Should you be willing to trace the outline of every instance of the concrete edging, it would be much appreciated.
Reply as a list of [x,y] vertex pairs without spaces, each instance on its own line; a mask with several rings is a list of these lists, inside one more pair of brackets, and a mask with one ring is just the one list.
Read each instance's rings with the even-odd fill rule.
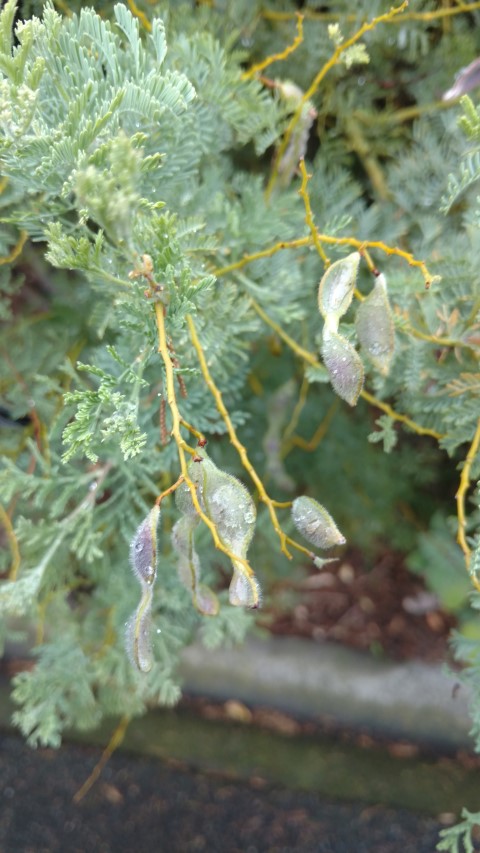
[[474,746],[469,734],[471,723],[468,710],[470,695],[464,684],[459,687],[455,675],[447,672],[445,667],[417,662],[397,663],[377,660],[368,655],[331,643],[317,643],[304,639],[271,637],[267,639],[248,638],[243,646],[212,651],[197,643],[187,648],[182,655],[180,670],[186,693],[205,696],[220,700],[235,699],[254,706],[263,705],[276,708],[303,718],[327,718],[337,724],[413,741],[450,747]]

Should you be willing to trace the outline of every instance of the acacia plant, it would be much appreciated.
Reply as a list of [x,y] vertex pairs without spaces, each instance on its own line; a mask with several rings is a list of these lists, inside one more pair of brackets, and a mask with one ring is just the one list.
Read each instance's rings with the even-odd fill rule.
[[[56,4],[7,1],[0,16],[0,112],[2,351],[2,452],[0,517],[5,541],[0,592],[3,638],[33,626],[36,666],[14,678],[15,720],[32,744],[58,744],[65,726],[94,727],[104,714],[138,715],[151,703],[173,704],[180,696],[176,668],[180,650],[199,630],[207,647],[242,638],[272,574],[311,560],[321,569],[327,550],[348,540],[368,548],[366,538],[415,547],[410,517],[398,519],[397,505],[407,502],[425,526],[434,508],[424,488],[442,479],[442,465],[460,466],[455,514],[441,501],[423,544],[453,547],[454,561],[464,560],[475,590],[480,590],[477,504],[467,511],[467,495],[480,474],[479,372],[479,219],[476,185],[480,171],[480,118],[472,100],[439,100],[452,85],[460,51],[464,65],[473,60],[480,3],[425,10],[423,3],[371,4],[368,22],[346,2],[317,5],[244,0],[226,2]],[[478,636],[457,638],[458,653],[471,664],[465,677],[478,684]],[[425,575],[435,587],[435,566],[426,563]]]

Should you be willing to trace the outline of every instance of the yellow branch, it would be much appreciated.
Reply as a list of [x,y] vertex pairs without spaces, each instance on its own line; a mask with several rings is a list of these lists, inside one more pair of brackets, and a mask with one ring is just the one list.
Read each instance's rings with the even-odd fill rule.
[[[479,449],[480,443],[480,420],[479,418],[473,440],[470,447],[462,469],[459,486],[456,497],[458,525],[457,534],[457,541],[463,552],[467,569],[469,569],[471,556],[471,550],[466,540],[466,524],[465,499],[470,483],[470,475],[472,466]],[[480,580],[476,577],[472,575],[472,580],[477,590],[480,591]]]
[[305,165],[304,158],[302,157],[299,164],[302,177],[302,181],[299,193],[304,203],[305,211],[305,221],[310,230],[315,247],[325,266],[328,267],[330,262],[323,249],[319,235],[314,223],[314,219],[311,207],[310,199],[307,187],[308,181],[311,176],[307,173]]
[[388,404],[382,401],[363,389],[360,393],[360,396],[372,405],[380,409],[392,418],[392,420],[400,422],[404,424],[415,432],[420,435],[427,435],[432,437],[439,441],[446,436],[432,429],[421,426],[407,416],[398,413]]
[[[352,237],[337,237],[317,232],[318,243],[326,243],[332,245],[346,245],[357,249],[365,258],[370,268],[374,268],[367,253],[367,249],[377,249],[389,256],[395,255],[405,260],[411,266],[419,269],[424,279],[427,290],[433,281],[438,280],[429,271],[424,262],[418,260],[410,253],[396,247],[391,247],[381,241],[362,241]],[[294,249],[312,245],[314,241],[312,236],[286,241],[280,241],[268,248],[254,253],[244,255],[241,259],[223,267],[213,270],[213,274],[218,278],[236,270],[241,269],[254,261],[273,256],[278,252],[287,249]]]
[[[400,20],[393,18],[384,22],[394,24],[403,23],[408,20],[416,20],[429,22],[463,13],[474,11],[480,8],[480,2],[474,2],[470,4],[465,4],[461,3],[455,7],[441,9],[429,12],[406,12]],[[308,20],[328,21],[337,22],[349,22],[356,21],[358,17],[356,14],[341,15],[334,13],[326,13],[320,12],[310,9],[305,9],[303,13],[304,17]],[[265,19],[269,20],[282,22],[292,20],[296,13],[290,12],[278,12],[271,10],[263,10],[260,15]]]
[[391,8],[389,12],[379,16],[361,26],[359,30],[351,37],[337,46],[329,60],[325,63],[317,74],[309,87],[303,95],[292,118],[287,127],[282,141],[276,152],[272,173],[266,189],[266,197],[269,198],[278,176],[279,165],[291,139],[293,132],[301,117],[305,103],[310,100],[316,92],[320,84],[329,71],[335,66],[341,55],[352,46],[367,32],[373,29],[380,23],[389,21],[404,11],[408,4],[408,0],[404,1],[398,8]]
[[145,14],[137,6],[134,0],[127,0],[129,8],[133,15],[137,17],[143,26],[148,32],[152,32],[152,27],[151,23]]
[[270,56],[255,65],[242,75],[242,79],[245,80],[249,79],[259,72],[263,71],[267,67],[277,61],[283,60],[295,51],[303,41],[303,15],[297,12],[295,15],[297,19],[297,34],[292,44],[288,46],[281,52]]
[[[194,507],[199,516],[210,531],[216,548],[226,554],[232,562],[241,563],[249,577],[253,576],[253,572],[247,560],[237,556],[223,543],[219,536],[216,526],[201,508],[198,498],[195,485],[188,475],[187,468],[186,452],[195,453],[185,442],[180,431],[182,420],[177,404],[175,390],[175,376],[170,352],[167,343],[167,338],[165,324],[164,306],[159,302],[155,302],[155,313],[158,336],[158,351],[162,358],[165,370],[165,378],[167,394],[167,401],[172,415],[172,428],[171,433],[176,443],[180,466],[182,476],[190,491]],[[154,283],[147,270],[147,280]]]
[[19,239],[17,243],[8,255],[0,258],[0,265],[4,265],[13,262],[21,253],[28,237],[27,231],[22,231]]
[[0,505],[0,520],[3,525],[10,548],[12,557],[12,562],[9,570],[8,577],[10,581],[16,581],[17,576],[21,561],[20,553],[16,536],[9,515],[1,503]]
[[294,435],[291,440],[291,445],[298,446],[306,452],[313,452],[318,446],[324,438],[339,407],[339,399],[337,398],[332,404],[324,417],[320,422],[318,426],[310,440],[305,440],[300,436]]
[[215,401],[216,407],[224,421],[232,444],[238,452],[242,464],[256,486],[260,499],[267,507],[273,527],[279,538],[282,552],[288,557],[292,558],[286,544],[287,538],[280,526],[272,501],[266,492],[263,482],[250,462],[245,448],[239,439],[223,401],[222,395],[211,376],[191,315],[187,315],[187,322],[193,345],[196,351],[204,379]]
[[73,802],[78,803],[81,801],[98,779],[103,769],[116,749],[118,748],[124,739],[131,718],[127,715],[124,715],[116,727],[108,744],[90,775],[73,797]]
[[274,321],[270,318],[256,301],[251,297],[251,305],[255,311],[261,318],[298,356],[308,363],[315,367],[321,367],[320,363],[314,354],[303,348],[298,344]]

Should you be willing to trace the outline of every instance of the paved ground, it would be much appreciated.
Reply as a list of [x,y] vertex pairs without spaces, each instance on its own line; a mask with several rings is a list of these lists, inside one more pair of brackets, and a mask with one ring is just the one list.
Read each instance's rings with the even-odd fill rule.
[[0,853],[154,853],[193,853],[198,850],[219,853],[434,853],[440,825],[434,819],[404,811],[330,801],[316,795],[267,786],[258,779],[245,783],[192,771],[184,767],[118,753],[113,756],[96,785],[79,805],[72,803],[72,797],[88,776],[99,757],[101,750],[68,745],[59,750],[30,750],[20,739],[0,734]]

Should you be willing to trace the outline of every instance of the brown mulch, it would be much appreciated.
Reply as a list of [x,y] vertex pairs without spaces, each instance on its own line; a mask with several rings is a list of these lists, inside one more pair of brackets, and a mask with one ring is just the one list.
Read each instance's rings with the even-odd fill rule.
[[436,596],[427,590],[421,578],[408,570],[401,555],[389,552],[379,557],[371,567],[365,565],[359,552],[351,551],[340,560],[327,565],[320,571],[314,570],[302,581],[296,583],[280,582],[273,589],[272,606],[260,615],[260,624],[274,634],[310,638],[315,641],[335,641],[347,646],[372,652],[396,660],[420,659],[429,662],[452,661],[447,639],[456,624],[455,616],[443,610]]

